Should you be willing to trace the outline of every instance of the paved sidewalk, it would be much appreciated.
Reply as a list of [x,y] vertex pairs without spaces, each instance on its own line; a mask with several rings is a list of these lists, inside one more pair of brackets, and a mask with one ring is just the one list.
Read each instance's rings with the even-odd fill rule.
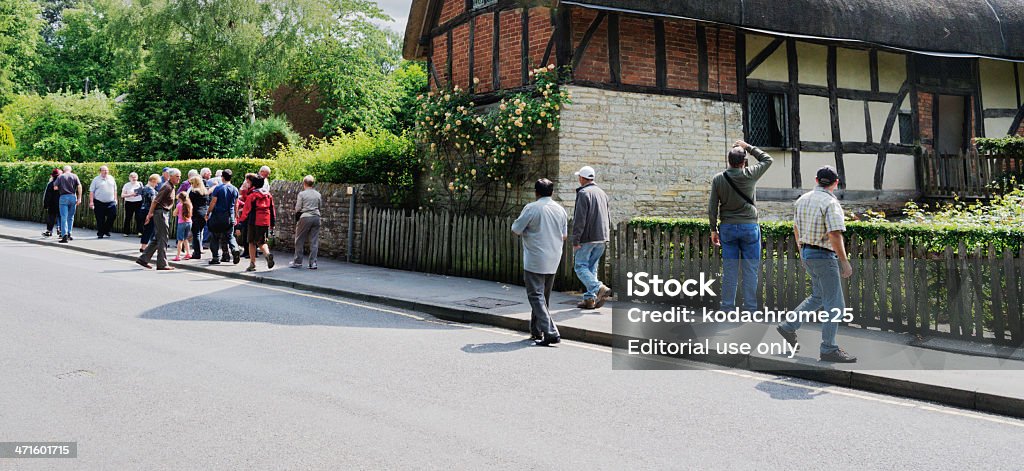
[[[937,402],[970,409],[1024,417],[1024,361],[958,353],[925,347],[912,335],[879,332],[853,328],[840,328],[838,343],[861,360],[858,365],[835,365],[818,362],[816,344],[820,336],[814,328],[806,327],[800,333],[805,347],[793,360],[776,356],[747,355],[729,365],[744,369],[773,372],[859,389]],[[319,261],[319,270],[288,268],[292,255],[278,252],[276,269],[267,271],[263,259],[257,264],[261,271],[244,273],[247,262],[209,266],[207,260],[171,262],[172,266],[241,279],[341,296],[425,312],[452,321],[481,323],[527,332],[530,311],[523,287],[485,281],[388,269],[340,262],[324,258]],[[70,244],[56,244],[56,238],[44,239],[40,234],[43,229],[40,224],[0,219],[0,238],[46,245],[131,260],[138,256],[138,238],[119,235],[98,241],[87,229],[79,230],[79,237]],[[602,309],[585,311],[576,308],[577,297],[555,292],[551,304],[554,318],[564,338],[602,345],[612,345],[612,303]],[[743,335],[763,335],[764,339],[777,342],[777,335],[769,325],[723,326],[723,330],[744,330]],[[892,365],[904,365],[907,369],[921,363],[944,368],[927,370],[914,369],[892,370]],[[872,364],[888,366],[886,370],[868,370]],[[140,276],[159,276],[154,273],[139,268]],[[961,351],[971,351],[966,342]]]

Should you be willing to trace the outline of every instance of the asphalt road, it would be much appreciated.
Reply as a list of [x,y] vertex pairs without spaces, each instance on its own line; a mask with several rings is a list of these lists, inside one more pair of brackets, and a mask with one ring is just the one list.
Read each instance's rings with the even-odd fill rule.
[[0,441],[77,441],[78,459],[0,459],[0,469],[726,469],[1021,469],[1022,421],[773,376],[734,371],[613,371],[609,349],[567,341],[556,348],[531,347],[520,333],[479,326],[453,324],[417,313],[184,271],[161,273],[141,270],[133,263],[59,249],[0,240]]

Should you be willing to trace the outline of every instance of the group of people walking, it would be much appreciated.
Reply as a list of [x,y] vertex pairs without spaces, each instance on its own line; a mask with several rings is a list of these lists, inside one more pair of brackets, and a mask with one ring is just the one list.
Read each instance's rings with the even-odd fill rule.
[[[116,180],[104,165],[89,186],[88,201],[96,216],[97,239],[109,238],[118,212],[118,196],[123,201],[124,213],[123,232],[125,236],[140,235],[139,257],[135,262],[150,270],[155,257],[156,270],[175,270],[168,263],[168,246],[172,236],[176,243],[175,257],[169,261],[202,260],[208,243],[211,266],[226,263],[239,264],[244,257],[250,261],[247,271],[256,271],[256,257],[262,252],[269,270],[275,267],[275,261],[269,245],[277,219],[277,209],[270,191],[270,167],[264,166],[256,173],[246,174],[240,188],[233,184],[234,174],[230,169],[218,170],[215,175],[210,169],[191,170],[183,181],[180,169],[165,167],[161,174],[150,175],[144,184],[134,171],[118,193]],[[44,193],[44,207],[47,212],[45,237],[53,237],[55,228],[61,244],[73,241],[75,213],[83,200],[83,185],[70,165],[52,172]],[[322,196],[314,188],[316,179],[306,175],[295,206],[295,257],[289,266],[302,269],[305,243],[311,245],[307,268],[317,269]],[[171,230],[171,217],[175,218],[174,234]]]
[[564,208],[552,199],[555,184],[546,178],[535,181],[535,201],[525,206],[510,229],[522,238],[523,253],[524,281],[532,313],[530,324],[531,337],[538,345],[545,346],[559,343],[561,339],[557,327],[550,314],[550,296],[566,239],[571,237],[574,256],[574,271],[586,289],[577,308],[594,310],[603,306],[612,292],[598,277],[598,268],[610,237],[608,196],[596,183],[596,172],[591,166],[585,166],[575,173],[579,183],[576,193],[572,233],[568,232],[568,216]]

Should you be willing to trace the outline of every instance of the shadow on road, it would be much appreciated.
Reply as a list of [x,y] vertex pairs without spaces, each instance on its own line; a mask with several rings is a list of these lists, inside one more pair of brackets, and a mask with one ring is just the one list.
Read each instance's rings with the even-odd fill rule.
[[[812,400],[827,393],[823,391],[816,391],[807,386],[796,383],[793,379],[780,377],[772,381],[765,381],[757,384],[754,388],[760,391],[769,394],[770,398],[777,400]],[[779,384],[779,381],[794,383],[792,384]]]
[[461,327],[421,321],[415,319],[377,310],[370,306],[353,305],[354,301],[339,299],[339,303],[331,301],[329,297],[317,296],[306,296],[302,294],[267,290],[256,287],[241,285],[200,296],[171,300],[166,304],[147,310],[138,316],[143,319],[183,321],[232,322],[257,322],[293,326],[327,326],[369,328],[410,329],[457,329]]
[[468,344],[460,349],[467,353],[505,353],[520,350],[526,348],[530,348],[533,346],[533,342],[527,339],[517,341],[504,343],[492,343]]

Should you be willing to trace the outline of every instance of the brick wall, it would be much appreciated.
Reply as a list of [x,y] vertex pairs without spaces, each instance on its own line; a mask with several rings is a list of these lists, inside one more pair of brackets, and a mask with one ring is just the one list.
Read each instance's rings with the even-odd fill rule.
[[[544,7],[536,7],[530,9],[529,16],[529,28],[528,65],[532,68],[537,68],[549,65],[543,62],[545,52],[553,33],[553,28],[551,14],[551,9]],[[553,46],[547,63],[555,63],[555,51]]]
[[469,63],[468,57],[469,49],[469,22],[452,29],[452,86],[456,85],[464,90],[468,90],[471,78],[468,71]]
[[733,140],[742,135],[740,104],[703,99],[611,91],[570,85],[574,103],[566,107],[561,117],[562,126],[558,144],[558,179],[557,196],[570,208],[575,198],[572,173],[584,164],[594,166],[598,175],[597,183],[609,193],[613,220],[617,221],[637,216],[681,216],[704,217],[711,177],[723,169],[724,156]]
[[522,85],[522,12],[518,9],[499,12],[499,80],[501,88],[514,88]]
[[476,93],[486,93],[494,90],[493,79],[493,58],[494,14],[485,14],[475,17],[474,22],[474,37],[475,41],[474,50],[474,68],[473,75],[480,81],[475,87]]
[[447,35],[439,35],[432,39],[431,57],[433,66],[436,72],[436,76],[441,83],[437,84],[433,83],[433,77],[431,77],[432,90],[449,87],[450,79],[447,74]]
[[[358,198],[356,204],[356,214],[353,251],[357,262],[361,247],[361,240],[363,228],[362,211],[365,207],[388,206],[385,197],[386,190],[376,185],[318,184],[314,187],[321,193],[323,200],[320,236],[320,256],[345,258],[347,249],[350,197],[346,192],[348,187],[358,188]],[[287,250],[293,250],[295,221],[293,217],[296,198],[302,187],[301,182],[272,181],[272,189],[278,216],[275,231],[275,246]]]
[[679,21],[665,21],[667,86],[674,89],[695,90],[699,89],[698,76],[698,53],[696,37],[696,23],[692,21],[677,20]]
[[932,107],[935,95],[927,93],[918,93],[918,110],[920,137],[923,147],[927,149],[932,149],[933,139],[933,114]]
[[[587,48],[574,73],[575,79],[598,82],[607,82],[610,78],[608,58],[607,31],[607,21],[603,21],[592,37]],[[573,51],[578,49],[588,28],[597,16],[597,11],[574,7],[572,14]]]
[[622,16],[619,23],[620,35],[620,59],[621,81],[626,84],[648,86],[657,86],[656,69],[654,19],[630,16]]
[[[706,33],[708,57],[708,91],[719,92],[727,94],[737,94],[736,69],[736,37],[734,31],[721,28],[707,28]],[[719,82],[722,88],[719,89]]]
[[443,25],[458,15],[465,11],[465,0],[445,0],[442,6],[438,22],[438,25]]

